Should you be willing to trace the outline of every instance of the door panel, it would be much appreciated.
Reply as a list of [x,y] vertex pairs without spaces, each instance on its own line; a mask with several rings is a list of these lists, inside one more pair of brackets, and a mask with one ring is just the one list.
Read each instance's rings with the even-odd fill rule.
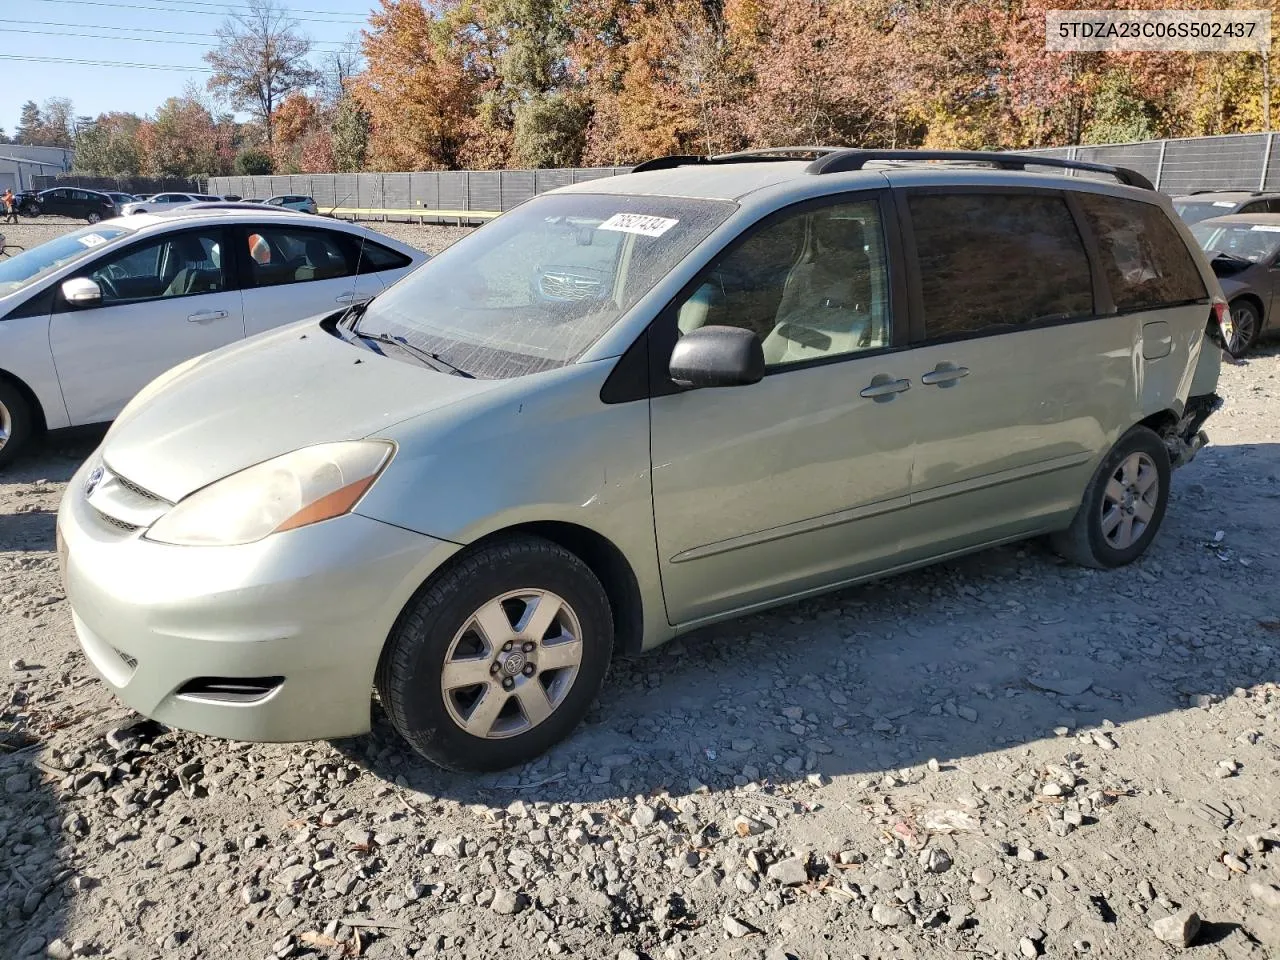
[[50,320],[50,345],[72,425],[112,420],[139,389],[169,368],[185,360],[244,337],[241,292],[232,288],[230,272],[222,261],[225,245],[222,229],[187,231],[137,243],[97,260],[77,274],[96,280],[104,292],[101,306],[75,309],[59,301]]
[[674,339],[704,326],[727,325],[750,329],[760,337],[768,366],[764,380],[748,386],[660,393],[651,399],[653,486],[657,543],[669,620],[680,625],[825,586],[892,563],[900,512],[909,507],[913,392],[871,391],[875,385],[902,380],[910,366],[904,354],[892,351],[891,275],[881,201],[866,193],[799,205],[767,219],[710,265],[658,322],[676,326],[652,338],[657,369],[664,369]]

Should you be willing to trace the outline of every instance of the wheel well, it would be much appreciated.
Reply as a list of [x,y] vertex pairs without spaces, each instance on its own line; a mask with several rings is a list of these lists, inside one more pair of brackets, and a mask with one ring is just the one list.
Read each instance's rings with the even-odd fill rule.
[[611,541],[592,530],[571,523],[555,521],[525,523],[488,534],[481,542],[514,534],[527,533],[550,540],[578,556],[599,579],[609,600],[613,617],[617,652],[630,655],[640,652],[643,634],[643,615],[641,594],[636,576],[622,552]]
[[1168,431],[1178,425],[1179,418],[1173,411],[1163,410],[1147,417],[1140,421],[1138,425],[1145,426],[1163,438]]
[[38,434],[46,432],[47,424],[42,405],[35,394],[27,384],[17,377],[4,370],[0,370],[0,381],[7,383],[17,390],[29,404],[34,420],[35,432]]
[[1267,319],[1264,307],[1262,301],[1255,294],[1247,293],[1242,293],[1231,299],[1230,303],[1234,303],[1242,300],[1247,301],[1254,307],[1258,314],[1260,327],[1266,324]]

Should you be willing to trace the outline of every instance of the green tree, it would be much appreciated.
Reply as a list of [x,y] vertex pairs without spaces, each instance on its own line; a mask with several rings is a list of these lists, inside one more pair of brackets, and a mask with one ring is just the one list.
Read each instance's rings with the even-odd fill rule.
[[236,174],[249,176],[266,175],[273,173],[272,158],[270,153],[258,148],[250,147],[242,150],[235,156],[234,169]]
[[29,100],[22,105],[18,124],[15,130],[14,143],[28,145],[37,143],[42,133],[43,121],[38,104],[34,101]]
[[580,162],[585,144],[587,125],[591,116],[591,107],[586,98],[572,93],[555,92],[538,96],[517,106],[515,113],[513,151],[517,162],[527,167],[576,167]]
[[1155,139],[1157,132],[1151,114],[1151,106],[1134,92],[1129,78],[1119,72],[1112,72],[1102,78],[1092,98],[1093,116],[1083,131],[1083,142],[1089,144],[1119,143]]
[[101,115],[88,126],[78,126],[79,132],[76,140],[75,167],[77,171],[93,175],[120,177],[140,174],[143,167],[143,158],[138,135],[144,120],[135,114],[115,112]]
[[338,105],[332,127],[332,148],[336,171],[344,172],[357,172],[364,168],[368,147],[370,127],[368,115],[351,95],[344,95]]

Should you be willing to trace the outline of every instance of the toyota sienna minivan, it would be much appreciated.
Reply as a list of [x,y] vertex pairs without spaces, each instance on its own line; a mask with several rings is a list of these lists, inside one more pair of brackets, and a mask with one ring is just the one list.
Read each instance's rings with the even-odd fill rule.
[[[1169,500],[1171,472],[1204,444],[1228,319],[1216,279],[1168,201],[1132,170],[1014,155],[808,148],[708,158],[659,158],[627,175],[570,186],[535,197],[458,242],[372,300],[218,349],[169,370],[136,395],[67,488],[58,517],[58,543],[76,632],[87,656],[124,704],[172,726],[243,740],[287,741],[355,735],[369,730],[374,690],[398,732],[426,757],[450,768],[495,769],[527,761],[571,732],[597,693],[613,654],[638,652],[710,623],[1002,543],[1044,535],[1065,558],[1099,569],[1138,559],[1155,539]],[[1116,180],[1061,176],[1075,166]]]

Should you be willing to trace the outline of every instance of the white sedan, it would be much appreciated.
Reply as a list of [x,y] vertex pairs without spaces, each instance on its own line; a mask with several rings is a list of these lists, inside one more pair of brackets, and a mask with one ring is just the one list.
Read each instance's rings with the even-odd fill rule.
[[169,368],[189,358],[287,323],[365,302],[427,260],[425,253],[358,225],[287,211],[188,208],[164,213],[124,217],[77,230],[0,262],[0,465],[10,460],[40,431],[111,421],[141,387]]

